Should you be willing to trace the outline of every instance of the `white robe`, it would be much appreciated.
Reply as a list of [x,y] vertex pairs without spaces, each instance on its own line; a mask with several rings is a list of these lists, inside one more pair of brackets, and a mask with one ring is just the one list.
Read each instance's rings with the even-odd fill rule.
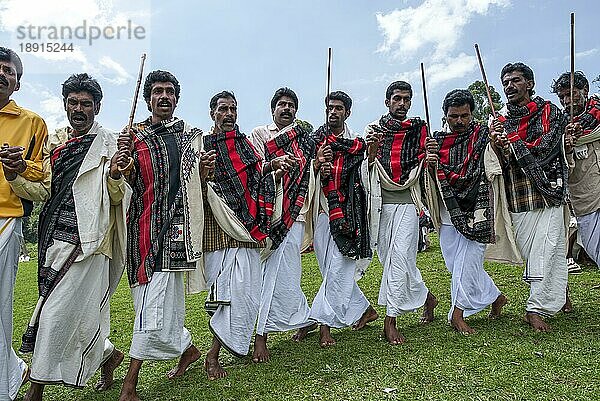
[[260,250],[247,248],[229,248],[205,253],[205,270],[207,282],[210,287],[207,302],[218,305],[211,317],[209,323],[209,327],[212,332],[226,349],[236,356],[244,356],[248,354],[258,314],[260,299],[262,276],[260,266]]
[[[130,196],[127,186],[109,186],[107,180],[111,157],[116,151],[117,134],[102,128],[96,121],[89,132],[96,135],[80,167],[72,188],[82,252],[46,299],[39,298],[30,323],[39,322],[32,362],[31,380],[43,384],[64,384],[82,388],[115,348],[107,338],[110,333],[110,296],[118,285],[124,268],[125,236],[125,215]],[[47,266],[59,271],[73,252],[75,245],[55,240],[46,253]]]
[[315,230],[314,249],[323,279],[321,286],[313,302],[310,315],[311,319],[321,324],[335,328],[341,328],[350,326],[357,322],[370,305],[356,282],[357,271],[362,269],[361,261],[351,259],[341,254],[331,234],[329,224],[329,216],[325,213],[319,213]]
[[305,222],[296,221],[278,248],[262,263],[263,273],[263,280],[257,328],[256,332],[260,335],[271,332],[280,332],[298,329],[306,326],[310,323],[309,319],[310,311],[307,300],[300,286],[302,269],[301,258],[301,247],[303,240]]
[[440,245],[446,266],[452,276],[451,285],[451,307],[447,317],[450,322],[455,306],[463,310],[463,318],[479,312],[494,302],[501,293],[491,278],[483,268],[483,264],[486,245],[466,238],[452,225],[443,224],[440,229]]
[[[65,384],[76,387],[84,387],[87,382],[96,372],[103,362],[109,358],[114,347],[108,338],[110,331],[109,260],[105,255],[96,254],[73,264],[44,303],[40,317],[32,363],[31,380],[43,384]],[[56,240],[47,255],[62,249],[65,245]]]
[[140,360],[170,360],[180,357],[191,344],[191,333],[184,327],[185,313],[184,272],[154,272],[151,281],[147,284],[136,286],[131,289],[136,314],[135,318],[132,342],[129,353],[131,357]]
[[600,210],[588,214],[577,217],[578,229],[581,244],[588,255],[599,267],[600,265]]
[[526,311],[544,316],[551,316],[557,313],[565,305],[568,274],[566,262],[566,234],[565,213],[566,206],[559,206],[518,213],[511,213],[517,244],[521,254],[526,261],[526,265],[522,279],[530,285],[530,296],[527,302]]
[[13,321],[13,297],[18,265],[18,261],[22,238],[22,218],[0,218],[0,230],[4,230],[0,234],[0,400],[14,400],[21,386],[27,367],[24,361],[17,356],[12,347]]
[[413,312],[424,305],[429,291],[424,282],[416,263],[419,229],[419,221],[414,204],[383,204],[381,210],[377,244],[378,254],[383,267],[383,272],[379,294],[378,303],[386,307],[386,315],[392,317],[409,312]]

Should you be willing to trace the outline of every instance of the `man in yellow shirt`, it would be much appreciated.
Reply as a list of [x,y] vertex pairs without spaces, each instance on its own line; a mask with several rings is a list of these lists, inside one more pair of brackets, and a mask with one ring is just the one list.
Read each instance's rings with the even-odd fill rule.
[[27,376],[27,366],[15,353],[12,347],[12,319],[13,289],[16,277],[22,232],[21,218],[30,214],[33,203],[27,195],[25,180],[36,182],[44,180],[42,148],[47,135],[47,129],[44,121],[36,114],[20,107],[9,97],[19,89],[23,69],[22,62],[14,51],[0,46],[0,163],[2,167],[0,171],[0,400],[14,400],[20,387]]

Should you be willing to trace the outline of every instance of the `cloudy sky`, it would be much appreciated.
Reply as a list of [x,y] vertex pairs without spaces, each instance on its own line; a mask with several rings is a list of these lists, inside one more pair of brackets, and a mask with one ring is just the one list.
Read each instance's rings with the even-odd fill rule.
[[[350,125],[357,131],[386,111],[384,103],[386,85],[397,79],[408,80],[415,88],[411,115],[424,115],[419,65],[425,63],[433,129],[440,125],[442,99],[449,90],[466,87],[480,77],[473,46],[476,41],[481,48],[490,84],[500,89],[499,72],[507,62],[523,61],[532,67],[536,75],[536,90],[539,95],[556,101],[549,88],[553,78],[569,68],[569,12],[576,12],[576,67],[591,77],[599,75],[600,47],[597,37],[596,1],[518,0],[348,0],[260,1],[226,0],[187,2],[176,0],[168,2],[125,0],[0,0],[0,45],[11,47],[21,55],[26,68],[21,90],[14,95],[15,101],[43,116],[51,129],[66,124],[60,93],[60,84],[72,73],[87,72],[98,78],[105,95],[98,120],[106,127],[118,129],[127,123],[141,52],[148,52],[146,70],[165,69],[175,73],[183,87],[176,114],[196,126],[209,129],[208,101],[213,94],[224,89],[234,91],[238,99],[238,121],[243,132],[271,121],[269,102],[274,91],[280,86],[290,86],[300,97],[299,117],[319,126],[323,122],[327,47],[333,47],[332,90],[345,90],[354,100]],[[76,29],[85,25],[87,39],[58,40],[47,37],[52,27]],[[22,52],[29,43],[73,43],[73,52]],[[108,29],[109,34],[124,26],[120,38],[90,40],[90,28]],[[136,120],[144,119],[148,114],[145,104],[140,100]],[[138,29],[138,38],[128,38],[127,26]]]

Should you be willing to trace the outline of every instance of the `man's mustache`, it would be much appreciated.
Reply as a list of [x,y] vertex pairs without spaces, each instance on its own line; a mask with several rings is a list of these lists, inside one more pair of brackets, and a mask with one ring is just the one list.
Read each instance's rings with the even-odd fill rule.
[[9,83],[7,79],[3,76],[0,75],[0,82],[7,86],[9,85]]

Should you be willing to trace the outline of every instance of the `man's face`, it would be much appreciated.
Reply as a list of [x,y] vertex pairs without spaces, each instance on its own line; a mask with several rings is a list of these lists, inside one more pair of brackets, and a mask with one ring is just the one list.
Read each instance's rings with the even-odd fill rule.
[[409,110],[411,106],[411,93],[409,90],[405,90],[395,89],[392,94],[390,98],[385,100],[385,104],[388,108],[390,115],[394,118],[402,121],[402,120],[406,119]]
[[466,132],[472,120],[472,113],[469,104],[465,104],[461,106],[450,106],[446,114],[446,120],[452,132],[461,133]]
[[573,111],[574,115],[578,115],[585,111],[585,107],[587,99],[588,93],[588,88],[581,89],[574,87],[573,90],[573,99],[571,99],[570,92],[570,88],[562,88],[558,90],[557,95],[563,108],[569,113],[570,109],[571,103],[573,103]]
[[65,108],[70,125],[77,134],[84,134],[88,132],[94,122],[95,115],[98,114],[100,107],[100,103],[95,104],[93,97],[90,93],[84,91],[82,92],[73,92],[69,93],[65,101]]
[[526,105],[531,99],[529,92],[534,86],[534,81],[526,79],[521,71],[514,71],[505,74],[502,78],[503,89],[509,103],[522,106]]
[[343,127],[345,121],[350,115],[350,111],[347,111],[344,104],[341,100],[332,99],[328,101],[328,105],[327,109],[328,113],[328,123],[331,129],[338,129]]
[[153,116],[161,121],[169,119],[173,117],[174,111],[177,105],[177,100],[173,83],[169,82],[155,82],[152,86],[150,95],[149,106]]
[[215,124],[215,128],[220,132],[229,132],[234,130],[237,118],[237,105],[235,100],[230,97],[225,98],[219,98],[216,105],[215,109],[210,112],[211,117]]
[[282,96],[277,102],[273,111],[272,110],[273,120],[279,129],[283,128],[289,125],[294,121],[296,113],[296,107],[294,101],[291,97],[286,96]]
[[15,64],[13,62],[5,61],[0,61],[0,99],[9,99],[12,93],[19,90],[20,84],[17,79],[17,73]]

